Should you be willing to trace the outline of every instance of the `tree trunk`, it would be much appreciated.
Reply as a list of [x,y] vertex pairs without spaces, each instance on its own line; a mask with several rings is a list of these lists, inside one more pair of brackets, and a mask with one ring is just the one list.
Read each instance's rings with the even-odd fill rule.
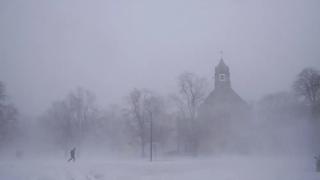
[[142,139],[141,146],[141,157],[144,158],[145,156],[145,143],[144,139]]

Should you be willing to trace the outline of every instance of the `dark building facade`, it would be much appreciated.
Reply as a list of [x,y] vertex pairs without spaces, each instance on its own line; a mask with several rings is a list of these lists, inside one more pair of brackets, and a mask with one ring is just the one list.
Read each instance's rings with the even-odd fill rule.
[[248,125],[250,117],[250,106],[232,89],[231,85],[230,72],[229,68],[222,58],[219,63],[215,68],[215,87],[200,107],[198,114],[198,118],[200,125],[200,132],[201,136],[199,146],[200,151],[211,153],[220,152],[243,152],[247,151],[247,144],[246,139],[248,129]]

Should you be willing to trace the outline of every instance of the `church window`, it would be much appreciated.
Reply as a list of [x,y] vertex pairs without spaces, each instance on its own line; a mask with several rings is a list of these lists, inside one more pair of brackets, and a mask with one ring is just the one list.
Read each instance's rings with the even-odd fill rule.
[[225,74],[219,74],[219,80],[221,81],[225,81]]

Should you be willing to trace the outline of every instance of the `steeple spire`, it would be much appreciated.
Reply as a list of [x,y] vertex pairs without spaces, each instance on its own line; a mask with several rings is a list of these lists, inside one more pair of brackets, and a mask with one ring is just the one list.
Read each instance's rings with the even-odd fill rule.
[[220,56],[220,60],[223,60],[223,50],[220,50],[219,52]]
[[229,68],[225,63],[222,57],[222,53],[223,53],[221,50],[221,56],[219,64],[215,67],[215,88],[231,88],[230,75]]

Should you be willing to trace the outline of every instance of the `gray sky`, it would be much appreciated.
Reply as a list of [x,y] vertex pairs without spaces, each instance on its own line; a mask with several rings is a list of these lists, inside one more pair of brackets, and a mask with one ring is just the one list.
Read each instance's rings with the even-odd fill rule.
[[100,105],[120,102],[123,96],[135,87],[143,87],[152,89],[164,94],[175,91],[177,75],[185,71],[194,72],[209,79],[213,85],[214,66],[219,62],[219,51],[223,50],[226,63],[230,66],[232,86],[246,101],[256,100],[265,94],[289,89],[296,75],[305,67],[314,67],[320,70],[320,0],[157,0],[15,0],[0,0],[0,80],[5,83],[9,94],[22,113],[37,115],[47,108],[52,101],[63,98],[68,92],[78,86],[86,87],[96,93]]

